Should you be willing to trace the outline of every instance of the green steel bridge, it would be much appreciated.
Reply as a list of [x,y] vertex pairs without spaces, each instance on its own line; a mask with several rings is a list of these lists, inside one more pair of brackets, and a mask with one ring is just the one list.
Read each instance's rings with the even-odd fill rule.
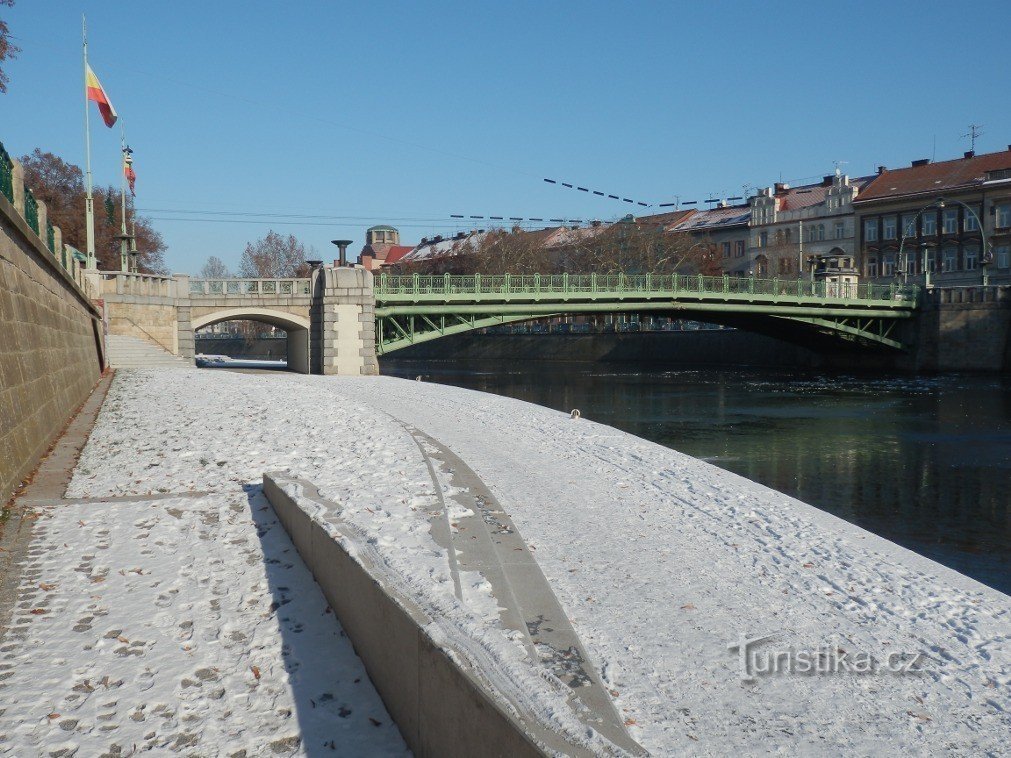
[[905,350],[903,325],[915,316],[919,293],[916,286],[829,283],[797,280],[714,277],[695,275],[574,275],[398,275],[380,274],[374,280],[377,353],[381,355],[433,339],[497,325],[559,316],[626,313],[685,318],[723,324],[813,346],[824,340],[842,341],[866,349]]

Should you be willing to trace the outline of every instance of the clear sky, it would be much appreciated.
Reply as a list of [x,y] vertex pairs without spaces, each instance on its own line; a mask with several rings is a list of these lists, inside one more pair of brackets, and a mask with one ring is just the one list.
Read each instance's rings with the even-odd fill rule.
[[[14,156],[39,147],[84,165],[81,12],[88,14],[90,60],[124,122],[136,159],[138,203],[164,235],[171,269],[195,273],[211,254],[236,267],[245,243],[273,229],[298,236],[327,260],[336,254],[328,240],[346,236],[358,251],[368,225],[385,222],[399,226],[404,243],[492,223],[454,220],[450,214],[612,219],[641,208],[542,182],[545,177],[651,203],[743,195],[743,186],[811,180],[832,172],[838,160],[849,175],[871,174],[878,163],[896,167],[922,157],[950,158],[968,149],[968,124],[984,124],[977,152],[1006,149],[1011,140],[1011,56],[1007,54],[1008,2],[717,2],[620,4],[613,2],[263,2],[256,0],[89,2],[18,0],[13,9],[1,8],[23,53],[7,66],[12,85],[0,99],[0,139]],[[106,129],[93,109],[93,168],[97,183],[119,183],[119,131]]]

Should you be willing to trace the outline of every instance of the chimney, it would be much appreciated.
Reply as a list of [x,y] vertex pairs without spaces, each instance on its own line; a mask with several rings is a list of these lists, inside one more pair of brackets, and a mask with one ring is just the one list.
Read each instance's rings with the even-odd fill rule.
[[972,150],[964,152],[964,159],[969,159],[974,157],[976,153]]
[[920,159],[911,161],[911,167],[917,167],[924,166],[930,164],[930,159]]
[[877,168],[877,174],[880,175],[884,173],[887,170],[885,166],[881,165],[880,164]]
[[822,181],[821,186],[826,187],[832,186],[834,178],[834,175],[825,175]]
[[779,194],[789,189],[789,183],[777,182],[774,186],[774,190],[775,194]]

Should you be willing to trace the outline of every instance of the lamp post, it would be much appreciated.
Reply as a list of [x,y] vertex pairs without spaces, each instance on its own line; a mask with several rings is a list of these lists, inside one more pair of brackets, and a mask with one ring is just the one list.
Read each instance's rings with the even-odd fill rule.
[[342,240],[332,240],[331,242],[339,248],[339,265],[343,267],[347,266],[347,253],[346,253],[348,246],[354,241],[350,240]]
[[925,289],[929,290],[932,288],[931,277],[931,270],[928,251],[932,244],[927,242],[921,243],[922,255],[922,264],[925,280]]
[[[983,286],[988,286],[988,269],[991,259],[991,255],[982,220],[972,207],[957,199],[948,201],[939,197],[931,203],[919,210],[909,224],[903,230],[903,234],[900,242],[899,259],[902,269],[904,283],[908,282],[908,261],[904,256],[904,246],[907,238],[914,235],[917,221],[925,211],[935,208],[943,211],[947,202],[951,202],[960,206],[975,219],[981,240],[981,256],[982,280]],[[930,288],[930,275],[927,266],[926,251],[927,243],[922,245],[924,248],[924,264],[925,286]]]

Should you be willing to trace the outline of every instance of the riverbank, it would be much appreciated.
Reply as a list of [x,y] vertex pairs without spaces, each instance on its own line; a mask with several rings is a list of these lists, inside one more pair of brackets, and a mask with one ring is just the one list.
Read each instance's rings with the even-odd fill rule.
[[704,460],[813,505],[1007,593],[1011,593],[1011,405],[1011,380],[1002,377],[957,375],[909,376],[773,369],[674,367],[659,364],[478,360],[460,358],[452,361],[384,361],[383,372],[507,396],[565,412],[578,407],[586,417]]
[[[1011,598],[823,512],[711,465],[606,426],[514,400],[429,383],[394,379],[165,371],[128,373],[118,376],[71,486],[71,497],[154,496],[161,491],[254,492],[265,470],[283,470],[313,483],[385,558],[413,576],[416,592],[485,623],[481,632],[489,650],[514,657],[517,644],[504,633],[485,585],[476,584],[457,598],[446,552],[434,539],[427,511],[435,495],[423,453],[407,428],[423,432],[459,458],[482,481],[522,534],[634,739],[655,754],[774,751],[867,754],[887,750],[904,753],[1001,751],[1011,722],[1011,666],[1007,628]],[[752,644],[757,655],[823,650],[828,658],[866,654],[882,661],[916,662],[919,673],[768,673],[740,668],[739,635],[768,638]],[[144,667],[138,658],[108,656],[105,670],[137,676]],[[175,542],[153,549],[167,567],[176,564]],[[45,623],[51,636],[72,618],[54,612]],[[214,555],[193,554],[193,571],[202,576]],[[132,555],[104,563],[130,574]],[[92,569],[65,582],[87,582]],[[78,649],[79,667],[94,653]],[[68,538],[77,516],[58,535]]]

